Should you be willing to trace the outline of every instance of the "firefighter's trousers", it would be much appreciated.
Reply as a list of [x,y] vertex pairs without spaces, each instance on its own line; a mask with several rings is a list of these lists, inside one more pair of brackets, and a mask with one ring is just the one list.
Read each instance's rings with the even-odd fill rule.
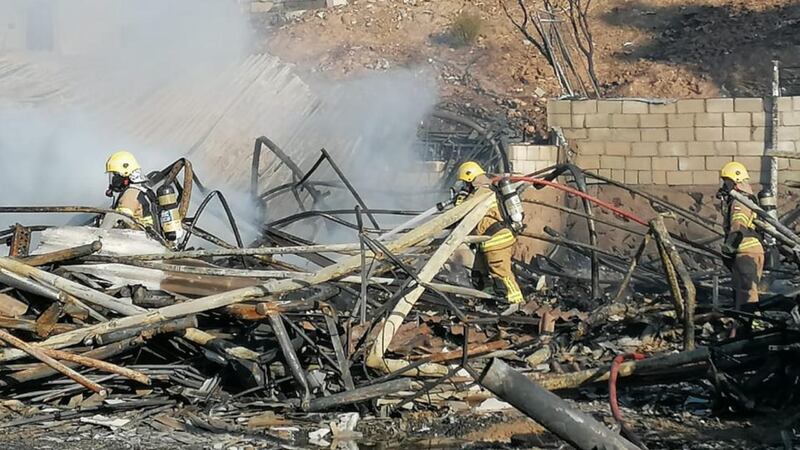
[[476,256],[473,268],[473,278],[476,283],[476,287],[482,288],[481,283],[476,278],[490,277],[494,287],[495,295],[505,297],[509,303],[515,304],[523,302],[523,296],[512,269],[512,260],[514,245],[501,249],[488,251],[478,250]]
[[735,257],[732,269],[732,280],[735,293],[736,303],[736,307],[739,308],[746,303],[755,303],[759,301],[758,286],[763,273],[764,259],[764,253],[756,251],[739,253]]

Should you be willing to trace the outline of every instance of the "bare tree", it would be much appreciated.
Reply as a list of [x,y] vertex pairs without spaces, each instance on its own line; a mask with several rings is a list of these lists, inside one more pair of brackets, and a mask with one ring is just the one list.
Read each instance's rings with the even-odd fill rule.
[[568,0],[568,13],[572,27],[573,35],[581,52],[583,53],[587,63],[589,75],[591,79],[594,89],[598,96],[600,93],[599,84],[595,69],[594,60],[594,47],[593,38],[588,18],[588,12],[593,0]]
[[[571,71],[571,78],[582,90],[586,95],[586,88],[579,72],[573,64],[570,47],[575,47],[565,43],[558,28],[558,23],[564,23],[557,16],[562,15],[569,19],[568,34],[572,35],[578,50],[583,54],[595,96],[600,96],[599,85],[594,66],[594,45],[588,15],[592,0],[498,0],[506,16],[527,41],[534,46],[550,65],[565,92],[572,94],[573,92],[570,76],[567,71]],[[516,3],[515,7],[510,8],[506,2]]]

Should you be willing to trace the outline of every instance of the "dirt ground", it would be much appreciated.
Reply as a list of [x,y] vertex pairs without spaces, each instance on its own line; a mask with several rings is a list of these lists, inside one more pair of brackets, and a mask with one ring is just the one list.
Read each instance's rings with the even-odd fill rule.
[[[521,127],[534,126],[540,133],[544,126],[545,98],[561,95],[552,71],[544,59],[513,26],[501,7],[500,1],[506,1],[511,13],[519,17],[514,0],[352,0],[348,6],[307,13],[293,22],[268,32],[264,41],[265,49],[296,65],[303,71],[335,78],[352,77],[376,71],[406,68],[432,73],[437,77],[444,106],[475,112],[488,118],[501,117]],[[800,37],[795,31],[800,20],[800,4],[790,0],[594,0],[590,14],[596,49],[595,62],[604,97],[704,97],[761,94],[770,88],[770,59],[779,57],[785,65],[796,64]],[[458,47],[448,44],[446,36],[451,23],[463,11],[479,15],[483,21],[475,45]]]

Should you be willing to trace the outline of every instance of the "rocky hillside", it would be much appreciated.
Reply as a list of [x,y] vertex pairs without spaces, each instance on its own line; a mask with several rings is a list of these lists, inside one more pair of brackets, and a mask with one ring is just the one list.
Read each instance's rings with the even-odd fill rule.
[[[300,69],[336,78],[401,67],[432,71],[438,77],[443,105],[472,111],[488,118],[500,115],[510,118],[514,126],[542,132],[545,98],[562,94],[552,70],[546,61],[512,24],[501,7],[501,1],[506,1],[510,11],[519,18],[516,0],[352,0],[347,6],[309,12],[267,34],[264,45],[270,52],[298,65]],[[792,0],[593,0],[590,12],[590,22],[595,40],[597,73],[605,97],[702,97],[763,93],[769,88],[771,59],[778,57],[786,64],[796,64],[799,35],[800,5]],[[455,20],[464,14],[480,18],[475,41],[466,45],[454,45],[450,31]]]

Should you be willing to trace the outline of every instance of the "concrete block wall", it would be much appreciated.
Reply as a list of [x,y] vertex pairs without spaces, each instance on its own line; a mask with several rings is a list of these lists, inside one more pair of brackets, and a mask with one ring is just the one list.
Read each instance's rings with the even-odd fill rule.
[[[684,185],[701,185],[718,184],[718,170],[726,162],[735,159],[746,165],[750,171],[752,180],[766,182],[767,173],[761,169],[766,166],[763,158],[768,117],[762,98],[714,98],[710,99],[688,99],[655,103],[620,99],[598,100],[554,100],[548,104],[548,119],[550,127],[560,127],[575,153],[574,162],[584,168],[627,184]],[[800,150],[800,97],[783,97],[778,103],[780,125],[778,131],[778,150],[792,152]],[[780,159],[780,180],[800,180],[800,160]]]
[[557,146],[545,145],[513,144],[509,148],[509,158],[512,166],[512,170],[516,173],[529,174],[551,166],[558,162],[558,150]]

